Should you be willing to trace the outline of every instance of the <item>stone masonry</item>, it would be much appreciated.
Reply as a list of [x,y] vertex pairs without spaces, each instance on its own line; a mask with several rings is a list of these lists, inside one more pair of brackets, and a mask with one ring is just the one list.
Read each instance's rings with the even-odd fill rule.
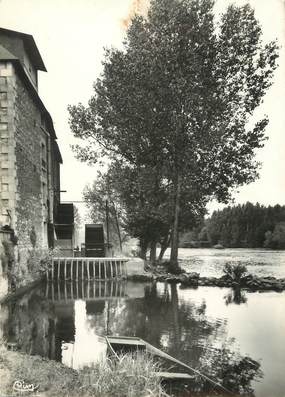
[[[15,262],[18,269],[18,278],[24,281],[27,277],[28,269],[27,260],[29,253],[35,246],[41,249],[51,246],[52,231],[55,207],[59,199],[59,165],[61,158],[57,145],[51,117],[45,108],[37,93],[37,88],[28,75],[17,52],[19,47],[15,46],[15,54],[7,53],[5,48],[1,47],[1,33],[10,35],[14,41],[23,40],[24,48],[32,46],[34,51],[35,45],[30,36],[26,39],[26,35],[0,28],[0,228],[12,229],[14,234],[15,254]],[[37,64],[40,60],[31,58],[30,63],[35,62],[35,70],[40,68]],[[11,59],[4,59],[11,55]],[[26,60],[29,53],[27,49]],[[29,51],[33,58],[33,52]]]

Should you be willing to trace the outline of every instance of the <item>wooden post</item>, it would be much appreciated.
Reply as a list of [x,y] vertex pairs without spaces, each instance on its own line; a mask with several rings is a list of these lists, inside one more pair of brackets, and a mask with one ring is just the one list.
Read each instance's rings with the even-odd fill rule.
[[54,279],[54,258],[52,261],[52,273],[51,276],[53,282]]
[[107,279],[106,266],[106,261],[105,260],[103,261],[104,267],[104,271],[105,279]]
[[96,261],[93,261],[93,278],[95,282],[96,276]]
[[58,272],[58,277],[57,277],[59,281],[60,277],[60,266],[61,262],[59,258],[58,263],[58,270],[57,268]]
[[64,283],[64,290],[65,302],[67,302],[67,285],[65,281]]
[[71,299],[72,301],[74,296],[73,289],[73,282],[71,282]]
[[87,278],[89,282],[90,279],[90,263],[88,259],[86,260],[87,272]]
[[101,278],[101,262],[99,259],[98,263],[99,267],[99,281]]
[[76,260],[76,281],[78,281],[79,273],[79,269],[78,260]]
[[90,297],[90,290],[89,292],[90,288],[90,281],[88,278],[87,289],[87,299],[91,298]]
[[58,299],[60,302],[61,298],[60,289],[60,284],[58,280],[57,285],[58,295]]
[[114,285],[113,281],[111,281],[111,284],[110,297],[114,296],[113,295],[113,283]]
[[64,261],[64,280],[66,280],[67,273],[66,272],[67,268],[66,270],[66,258]]
[[83,282],[84,278],[84,262],[83,258],[81,262],[82,266],[81,271],[82,276],[81,277]]
[[72,282],[73,280],[73,266],[74,262],[72,258],[71,260],[71,268],[70,266],[71,271],[70,278]]
[[117,273],[118,275],[117,268],[117,261],[115,261],[114,265],[115,263],[115,278],[117,278]]
[[112,260],[109,261],[111,272],[111,278],[114,278],[113,265],[113,264]]

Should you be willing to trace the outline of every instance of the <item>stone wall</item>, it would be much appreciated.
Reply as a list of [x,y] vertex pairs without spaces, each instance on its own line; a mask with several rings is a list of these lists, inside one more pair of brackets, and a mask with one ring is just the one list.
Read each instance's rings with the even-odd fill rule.
[[16,165],[15,148],[16,144],[15,139],[14,110],[14,93],[16,80],[13,66],[11,62],[0,62],[0,136],[1,140],[0,151],[0,174],[1,178],[0,193],[0,225],[10,224],[13,229],[15,227],[16,213],[15,215],[16,199],[17,174]]
[[0,201],[0,226],[9,225],[14,231],[18,241],[15,247],[15,270],[17,274],[17,278],[23,284],[27,281],[31,281],[27,264],[29,252],[35,244],[40,248],[48,248],[48,235],[47,237],[49,211],[48,207],[53,205],[51,196],[50,176],[48,172],[50,149],[50,137],[44,127],[43,112],[42,108],[37,102],[31,92],[32,88],[19,76],[15,67],[11,62],[0,62],[0,131],[1,143],[0,172],[1,178]]
[[16,144],[15,151],[16,155],[17,177],[17,191],[16,216],[17,220],[15,229],[19,239],[19,248],[32,248],[30,235],[34,227],[37,243],[40,246],[46,245],[47,241],[45,238],[44,227],[43,223],[46,217],[46,211],[43,206],[43,190],[42,151],[42,143],[45,139],[44,134],[41,128],[41,113],[38,107],[33,101],[29,92],[18,77],[16,77],[14,111],[15,109],[15,138]]

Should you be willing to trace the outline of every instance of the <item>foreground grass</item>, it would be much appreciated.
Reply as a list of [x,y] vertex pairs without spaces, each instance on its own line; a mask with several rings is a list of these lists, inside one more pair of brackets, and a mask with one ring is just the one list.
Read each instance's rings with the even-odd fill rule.
[[158,368],[147,355],[139,354],[134,358],[129,355],[122,356],[117,364],[107,360],[91,367],[87,367],[82,369],[78,372],[67,367],[60,363],[42,358],[38,356],[30,356],[22,353],[7,351],[4,347],[0,347],[0,391],[8,395],[12,395],[12,386],[15,380],[23,380],[27,383],[39,384],[38,395],[45,397],[110,397],[145,397],[150,396],[161,397],[166,396],[161,387],[159,378],[155,374],[158,370]]

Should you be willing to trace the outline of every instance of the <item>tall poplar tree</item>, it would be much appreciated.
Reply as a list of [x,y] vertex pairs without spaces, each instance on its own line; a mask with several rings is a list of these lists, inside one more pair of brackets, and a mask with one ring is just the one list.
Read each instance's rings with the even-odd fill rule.
[[133,167],[150,167],[153,173],[164,170],[163,178],[171,184],[171,193],[168,199],[172,204],[172,221],[171,262],[176,266],[178,259],[178,234],[181,210],[182,191],[188,189],[205,198],[215,197],[221,201],[227,201],[233,188],[252,181],[256,178],[258,165],[254,159],[255,150],[263,146],[265,128],[268,122],[266,115],[250,128],[249,123],[255,109],[259,106],[267,89],[271,84],[277,57],[277,46],[275,42],[263,44],[261,28],[250,5],[239,7],[230,5],[218,22],[214,17],[214,0],[152,0],[147,17],[136,16],[129,27],[123,50],[114,49],[106,51],[103,73],[94,85],[94,94],[86,107],[81,104],[70,107],[70,125],[75,136],[88,141],[87,147],[77,147],[78,156],[82,159],[91,161],[103,156],[124,161]]

